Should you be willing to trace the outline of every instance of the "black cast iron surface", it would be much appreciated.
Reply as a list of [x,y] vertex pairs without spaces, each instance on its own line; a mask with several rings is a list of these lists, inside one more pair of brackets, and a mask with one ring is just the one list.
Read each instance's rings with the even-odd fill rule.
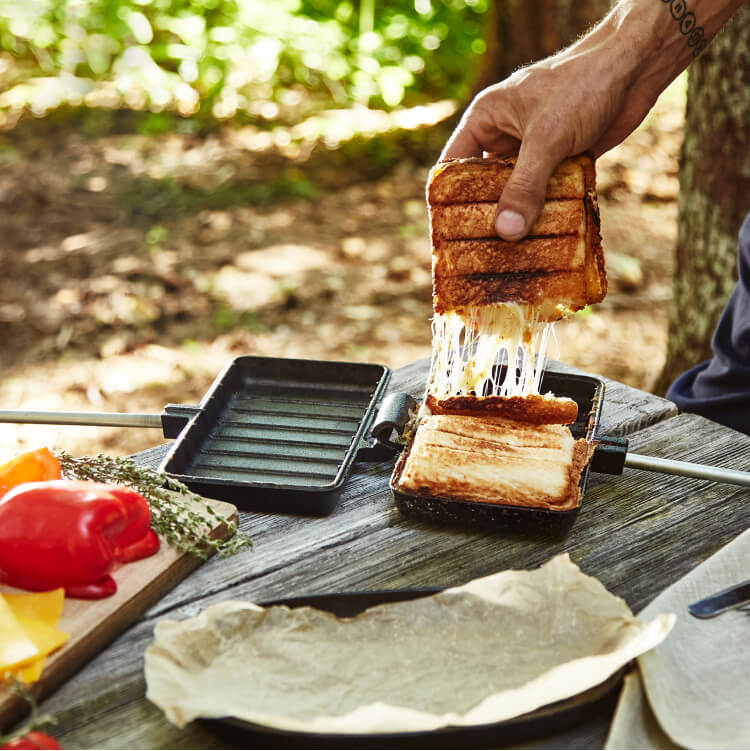
[[328,513],[356,455],[360,443],[372,420],[373,411],[388,383],[390,370],[382,365],[255,357],[239,357],[232,361],[217,378],[159,468],[203,495],[232,501],[244,509],[286,511],[315,514]]

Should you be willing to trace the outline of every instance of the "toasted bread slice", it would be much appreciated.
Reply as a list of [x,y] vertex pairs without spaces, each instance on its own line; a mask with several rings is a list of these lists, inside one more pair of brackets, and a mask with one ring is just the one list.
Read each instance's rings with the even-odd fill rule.
[[542,425],[562,424],[567,425],[575,422],[578,412],[578,406],[575,401],[567,397],[534,394],[526,396],[501,397],[497,396],[478,397],[474,396],[455,396],[439,399],[432,394],[427,394],[425,405],[433,415],[458,415],[478,417],[495,417],[527,424]]
[[500,440],[507,445],[531,447],[548,447],[550,443],[559,440],[559,435],[570,435],[570,431],[558,423],[534,424],[497,416],[477,415],[475,420],[463,415],[447,414],[433,414],[431,424],[442,431],[460,436],[475,437],[474,429],[477,424],[481,424],[482,436],[488,440]]
[[489,273],[540,272],[583,270],[585,266],[586,250],[583,238],[575,235],[557,237],[534,237],[515,242],[509,242],[497,239],[471,240],[435,240],[434,271],[436,278]]
[[535,428],[472,417],[451,418],[432,416],[421,420],[399,478],[399,489],[406,492],[458,500],[563,510],[575,508],[580,500],[580,476],[591,454],[591,446],[584,440],[575,440],[568,429],[560,425],[546,425]]
[[446,276],[433,276],[434,307],[436,314],[463,308],[470,305],[486,305],[498,302],[514,302],[521,301],[526,304],[539,305],[551,301],[564,306],[571,310],[577,310],[585,307],[589,300],[586,291],[588,283],[586,271],[536,271],[513,273],[450,275]]
[[[427,190],[427,201],[429,205],[448,204],[457,204],[473,202],[497,202],[501,195],[511,175],[515,162],[514,158],[504,159],[492,158],[488,159],[468,158],[468,159],[440,162],[432,169]],[[562,161],[547,183],[546,195],[548,199],[565,199],[572,198],[581,199],[587,192],[595,189],[595,174],[592,160],[585,154]]]
[[577,310],[605,298],[607,283],[599,229],[593,160],[585,154],[562,162],[548,184],[547,201],[529,236],[513,244],[496,237],[494,226],[496,203],[515,163],[512,159],[467,159],[438,164],[433,170],[427,188],[433,256],[433,305],[437,314],[471,305],[510,301],[531,304],[553,301]]
[[[494,226],[497,209],[497,203],[475,202],[473,203],[431,206],[429,209],[430,223],[433,230],[433,238],[442,238],[454,240],[488,238],[499,240]],[[583,199],[567,199],[563,200],[548,200],[544,205],[540,215],[528,234],[533,237],[571,235],[582,236],[585,230],[585,215]]]

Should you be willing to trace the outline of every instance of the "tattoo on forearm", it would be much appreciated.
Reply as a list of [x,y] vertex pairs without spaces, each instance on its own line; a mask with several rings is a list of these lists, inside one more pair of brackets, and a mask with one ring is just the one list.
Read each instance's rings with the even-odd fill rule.
[[679,28],[682,35],[687,37],[687,44],[692,50],[693,57],[697,57],[705,48],[709,42],[705,39],[703,27],[697,25],[697,19],[693,12],[688,10],[686,0],[661,0],[664,4],[669,4],[672,17],[679,25]]

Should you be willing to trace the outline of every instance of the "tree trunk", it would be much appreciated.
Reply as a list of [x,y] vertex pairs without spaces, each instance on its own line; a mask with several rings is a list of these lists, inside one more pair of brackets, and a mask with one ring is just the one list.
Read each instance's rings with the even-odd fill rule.
[[612,4],[611,0],[495,0],[487,26],[486,41],[487,49],[483,57],[474,90],[478,91],[505,78],[520,66],[551,55],[568,45],[606,14]]
[[684,141],[680,158],[677,250],[666,364],[655,387],[656,393],[662,393],[681,372],[712,356],[710,342],[718,319],[736,281],[737,234],[745,215],[750,209],[750,8],[746,5],[690,67]]

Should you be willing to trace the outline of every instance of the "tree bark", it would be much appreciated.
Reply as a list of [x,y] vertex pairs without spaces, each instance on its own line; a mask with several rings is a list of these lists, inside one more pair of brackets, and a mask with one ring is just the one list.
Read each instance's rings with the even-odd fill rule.
[[486,87],[503,79],[520,66],[551,55],[568,45],[606,14],[612,4],[612,0],[495,0],[492,7],[485,40],[487,46],[474,88],[475,93]]
[[655,387],[655,393],[664,393],[672,381],[683,371],[711,357],[710,341],[718,319],[736,281],[737,234],[745,215],[750,209],[750,7],[745,5],[689,69],[685,133],[679,168],[678,235],[666,363]]

